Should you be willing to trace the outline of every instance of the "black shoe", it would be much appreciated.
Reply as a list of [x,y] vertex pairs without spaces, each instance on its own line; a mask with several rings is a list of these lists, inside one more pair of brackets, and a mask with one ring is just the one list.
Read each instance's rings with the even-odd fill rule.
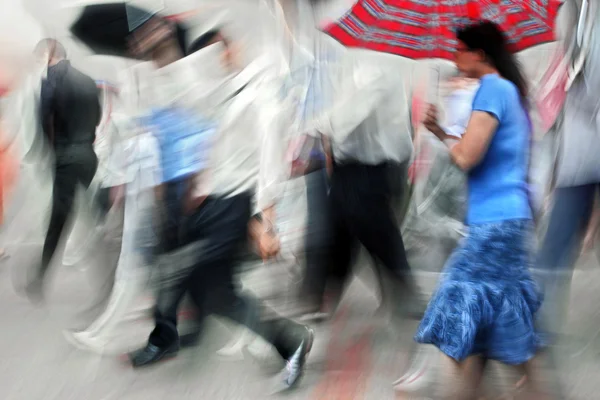
[[284,389],[287,390],[294,388],[300,381],[304,373],[304,368],[306,363],[306,359],[312,348],[314,340],[314,331],[308,327],[304,327],[305,332],[304,336],[299,345],[291,356],[286,361],[286,366],[283,372],[283,381]]
[[149,366],[167,358],[170,358],[175,356],[179,350],[179,341],[167,346],[157,346],[151,343],[149,343],[143,348],[129,354],[129,359],[133,367],[136,368]]
[[198,345],[200,341],[200,333],[192,332],[193,333],[189,333],[181,335],[179,341],[181,349],[186,348],[194,347]]

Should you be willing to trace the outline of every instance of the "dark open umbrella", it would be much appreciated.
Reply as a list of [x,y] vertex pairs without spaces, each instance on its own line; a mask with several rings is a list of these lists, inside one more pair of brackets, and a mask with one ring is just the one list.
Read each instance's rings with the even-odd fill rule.
[[[131,58],[132,56],[129,50],[128,40],[132,32],[154,17],[163,18],[159,15],[129,4],[125,2],[117,2],[105,4],[96,4],[85,6],[79,17],[70,28],[72,34],[97,54]],[[179,43],[185,54],[186,47],[186,28],[179,23],[175,23]]]

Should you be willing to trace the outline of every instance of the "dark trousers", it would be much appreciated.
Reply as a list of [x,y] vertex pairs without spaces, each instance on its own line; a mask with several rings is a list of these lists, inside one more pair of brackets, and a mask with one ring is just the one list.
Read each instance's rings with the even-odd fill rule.
[[306,268],[301,291],[301,299],[309,305],[320,309],[326,288],[329,272],[329,265],[331,256],[332,236],[331,211],[328,196],[329,185],[326,170],[322,169],[305,175],[307,195],[307,219],[305,241]]
[[399,188],[392,186],[391,173],[398,170],[395,165],[386,163],[372,166],[358,163],[335,165],[333,172],[329,197],[333,237],[330,267],[330,277],[335,288],[341,291],[345,284],[349,275],[360,243],[364,246],[375,262],[375,268],[385,268],[386,272],[376,271],[380,278],[385,276],[393,287],[389,291],[395,295],[404,294],[413,294],[415,287],[406,254],[404,245],[393,208],[393,199],[400,195]]
[[184,221],[185,243],[203,241],[202,248],[191,268],[178,274],[178,278],[169,280],[169,284],[161,288],[155,311],[156,326],[149,339],[151,343],[162,346],[178,339],[176,311],[184,295],[188,294],[196,307],[198,324],[201,324],[205,316],[215,314],[244,325],[263,337],[275,347],[284,358],[288,358],[300,339],[301,330],[299,325],[287,320],[278,318],[268,321],[261,320],[262,308],[254,298],[240,295],[237,290],[234,277],[242,255],[248,244],[248,225],[251,215],[251,196],[246,193],[227,198],[208,197],[197,211]]
[[93,149],[90,145],[89,148],[73,149],[62,152],[57,152],[53,190],[52,197],[52,208],[49,226],[46,236],[43,250],[41,267],[39,271],[40,278],[44,276],[56,251],[66,224],[72,214],[76,192],[78,187],[83,187],[87,189],[91,183],[98,167],[98,159]]
[[172,322],[176,325],[178,307],[188,292],[185,280],[193,266],[189,260],[191,251],[195,252],[196,248],[185,249],[187,244],[185,229],[186,221],[182,206],[186,183],[185,179],[167,182],[163,184],[164,191],[163,200],[157,211],[160,222],[159,231],[159,243],[155,250],[154,259],[159,261],[157,266],[158,284],[157,299],[155,309],[155,315],[157,319]]
[[164,183],[164,191],[163,208],[161,211],[161,240],[157,250],[160,254],[172,252],[185,244],[185,217],[183,211],[183,198],[186,186],[186,180],[182,179]]

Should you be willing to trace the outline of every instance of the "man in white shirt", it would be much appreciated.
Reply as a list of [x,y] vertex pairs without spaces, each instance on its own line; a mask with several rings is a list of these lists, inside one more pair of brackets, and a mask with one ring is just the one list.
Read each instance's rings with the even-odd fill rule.
[[[408,161],[412,152],[411,133],[408,101],[403,102],[402,92],[406,93],[405,84],[395,80],[396,71],[383,69],[367,52],[350,50],[344,56],[340,70],[330,71],[336,78],[333,90],[334,105],[317,121],[316,130],[330,141],[334,165],[331,180],[330,196],[333,230],[333,277],[337,282],[340,296],[356,253],[358,242],[362,243],[378,265],[384,266],[388,271],[394,287],[390,293],[403,295],[407,299],[415,300],[417,292],[407,260],[403,242],[390,200],[397,195],[403,178],[400,166]],[[417,314],[421,311],[413,308],[416,302],[409,301],[409,314]],[[391,301],[395,308],[406,301],[395,299]]]
[[[203,115],[210,115],[217,123],[217,131],[210,149],[208,166],[202,171],[191,177],[183,207],[186,216],[183,228],[185,243],[203,241],[204,245],[191,270],[181,279],[161,291],[155,312],[156,325],[146,346],[130,355],[134,368],[152,364],[176,353],[180,346],[175,310],[186,291],[195,303],[199,323],[209,314],[218,314],[248,327],[271,343],[287,363],[283,378],[284,388],[294,388],[302,374],[306,358],[312,347],[313,333],[309,328],[284,319],[261,320],[259,307],[253,299],[238,294],[235,289],[234,275],[241,253],[248,244],[248,224],[256,209],[253,205],[262,157],[259,151],[263,140],[268,140],[271,134],[269,128],[277,114],[275,104],[262,104],[261,99],[269,99],[261,80],[270,75],[269,64],[260,59],[240,70],[235,68],[231,45],[218,29],[207,33],[190,46],[191,50],[213,51],[221,48],[221,59],[233,78],[222,80],[222,84],[212,93],[198,93],[195,88],[188,96],[188,106],[197,108]],[[149,29],[158,37],[168,37],[161,44],[148,43],[149,54],[159,67],[168,65],[169,69],[184,68],[195,55],[186,58],[174,57],[173,48],[177,46],[173,37],[168,35],[169,25],[160,20],[146,25],[138,34],[144,38],[144,29]],[[207,96],[214,102],[212,111],[206,110]],[[206,77],[191,75],[191,85]],[[192,100],[196,94],[205,98]]]

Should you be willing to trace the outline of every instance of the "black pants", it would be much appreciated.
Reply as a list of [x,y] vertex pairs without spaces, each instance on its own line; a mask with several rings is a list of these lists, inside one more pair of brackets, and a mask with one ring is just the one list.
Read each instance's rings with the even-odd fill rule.
[[325,168],[306,175],[307,207],[307,219],[305,241],[306,268],[301,291],[301,296],[302,301],[317,308],[321,307],[328,279],[332,242],[332,229],[330,203],[328,197],[329,184]]
[[158,265],[159,284],[155,309],[155,316],[157,320],[170,321],[169,323],[176,324],[178,307],[188,292],[188,288],[185,282],[192,266],[187,259],[189,251],[185,249],[186,245],[185,230],[186,221],[183,211],[183,195],[186,183],[184,179],[167,182],[163,186],[164,190],[163,201],[157,211],[160,222],[159,231],[160,242],[155,249],[155,259],[159,260]]
[[252,298],[240,295],[236,289],[234,276],[244,250],[247,246],[248,224],[251,214],[251,196],[246,193],[228,198],[208,197],[197,211],[185,221],[185,242],[203,241],[204,243],[196,262],[186,273],[180,273],[178,279],[170,279],[168,284],[161,288],[155,311],[156,326],[149,338],[151,343],[161,346],[176,340],[178,335],[177,328],[176,311],[185,293],[189,294],[197,310],[199,323],[207,316],[213,314],[219,315],[246,326],[263,337],[275,347],[284,358],[288,358],[301,338],[301,326],[285,319],[261,320],[261,306]]
[[[401,170],[394,165],[386,163],[374,166],[357,163],[335,165],[333,172],[329,197],[333,239],[330,266],[330,280],[341,291],[347,280],[360,243],[364,246],[374,260],[376,268],[383,267],[387,270],[385,276],[390,278],[392,286],[390,293],[398,296],[401,292],[412,294],[415,289],[403,242],[392,204],[394,198],[401,195],[399,186],[393,187],[390,173]],[[379,270],[380,280],[383,271]],[[402,177],[394,177],[399,181]]]
[[40,277],[44,276],[50,264],[55,253],[67,222],[72,215],[74,202],[77,188],[81,186],[87,189],[91,183],[98,167],[98,160],[92,146],[76,147],[63,151],[57,151],[52,198],[52,208],[50,221],[44,244],[41,267],[38,272]]

